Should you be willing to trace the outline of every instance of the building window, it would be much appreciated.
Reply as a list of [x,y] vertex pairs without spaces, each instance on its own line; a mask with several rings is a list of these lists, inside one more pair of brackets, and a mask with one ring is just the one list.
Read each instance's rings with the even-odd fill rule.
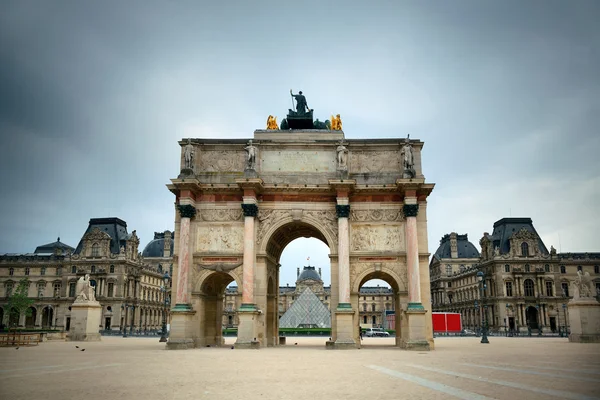
[[30,269],[31,268],[27,267],[25,269],[25,274],[27,277],[30,273]]
[[567,282],[563,282],[562,284],[561,282],[562,293],[563,291],[563,296],[568,297],[569,297],[569,284]]
[[505,272],[508,272],[506,273],[510,272],[510,265],[507,264],[503,267],[505,268]]
[[372,316],[372,323],[375,327],[376,323],[376,316]]
[[377,311],[376,310],[376,305],[374,304],[371,305],[372,311],[373,312]]
[[533,297],[534,295],[534,284],[532,280],[530,279],[526,279],[524,282],[524,295],[526,296]]
[[513,295],[512,286],[512,282],[506,282],[506,296],[508,297],[512,297]]
[[452,286],[452,282],[450,281],[447,282],[447,287],[451,288]]
[[110,273],[114,273],[115,272],[115,268],[114,265],[111,265],[109,271]]
[[386,300],[389,300],[389,296],[386,296]]
[[74,274],[76,273],[76,266],[72,266],[71,269],[71,273]]
[[91,256],[94,257],[99,257],[100,255],[100,247],[98,243],[94,243],[92,246],[91,252]]
[[365,303],[363,303],[363,311],[366,312],[367,312],[367,304]]
[[452,273],[452,267],[451,265],[447,265],[446,268],[446,273],[449,277]]
[[582,271],[582,266],[577,266],[577,271]]
[[40,271],[40,275],[44,276],[46,273],[46,268],[44,267],[42,267]]
[[9,275],[12,276],[14,275],[14,268],[10,268],[9,271]]
[[546,281],[546,296],[553,296],[553,282],[551,281]]
[[448,298],[450,303],[452,303],[453,299],[453,295],[452,294],[448,294]]
[[95,273],[96,271],[96,267],[95,266],[91,266],[91,273]]
[[376,297],[372,296],[372,300],[375,300],[375,298]]
[[561,274],[565,274],[566,272],[566,267],[563,265],[561,265],[560,268],[560,272]]
[[108,283],[108,297],[113,297],[114,291],[114,283]]
[[550,267],[547,263],[544,267],[544,271],[548,273],[549,271],[550,273]]
[[596,265],[594,267],[594,272],[595,274],[599,274],[600,272],[600,266]]
[[529,264],[525,264],[525,272],[530,272],[530,266]]
[[70,283],[69,286],[69,297],[75,297],[76,285],[76,283]]
[[57,267],[55,273],[56,276],[59,276],[61,274],[62,270],[60,267]]
[[363,319],[363,323],[366,324],[367,324],[367,316],[365,315]]
[[54,297],[60,297],[60,293],[61,285],[60,283],[55,283],[53,286],[53,293]]
[[521,250],[522,256],[528,256],[529,254],[529,247],[527,243],[525,242],[524,241],[521,245]]
[[7,297],[11,296],[13,288],[13,283],[7,283],[6,286],[6,295]]
[[596,295],[599,296],[600,296],[600,282],[596,282],[595,284],[596,290]]

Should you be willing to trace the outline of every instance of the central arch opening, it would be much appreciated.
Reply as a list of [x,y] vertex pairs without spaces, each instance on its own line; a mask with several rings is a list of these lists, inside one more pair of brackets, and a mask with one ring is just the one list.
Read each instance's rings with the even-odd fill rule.
[[322,346],[331,335],[332,320],[331,315],[331,272],[332,268],[330,257],[331,250],[326,237],[318,228],[306,222],[294,221],[282,225],[271,235],[267,244],[264,259],[268,275],[266,310],[266,341],[268,346],[279,344]]

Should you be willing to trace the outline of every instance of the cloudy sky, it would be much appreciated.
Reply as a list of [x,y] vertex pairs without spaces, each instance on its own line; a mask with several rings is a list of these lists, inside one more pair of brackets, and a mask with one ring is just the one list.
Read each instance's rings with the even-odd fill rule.
[[[126,220],[130,231],[136,229],[144,245],[155,232],[173,228],[173,196],[164,186],[178,174],[179,139],[189,137],[214,138],[250,138],[255,128],[263,128],[268,114],[282,118],[289,107],[289,89],[303,90],[317,117],[324,120],[333,112],[342,114],[346,138],[406,137],[424,140],[423,167],[427,180],[437,184],[429,200],[429,249],[433,254],[442,235],[452,231],[467,233],[474,244],[500,217],[530,216],[545,243],[563,251],[600,251],[597,233],[600,216],[600,133],[600,3],[596,1],[336,1],[189,1],[100,1],[1,1],[0,6],[0,136],[1,221],[0,252],[32,252],[36,246],[57,238],[75,247],[92,217],[116,216]],[[281,285],[295,281],[295,271],[310,255],[312,266],[326,263],[327,248],[316,249],[308,242],[299,242],[284,253]]]

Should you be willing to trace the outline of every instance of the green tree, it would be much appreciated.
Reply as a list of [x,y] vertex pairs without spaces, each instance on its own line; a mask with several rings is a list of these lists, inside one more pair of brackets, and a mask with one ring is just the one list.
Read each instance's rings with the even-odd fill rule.
[[29,298],[28,295],[29,282],[28,282],[27,278],[22,278],[19,282],[18,286],[9,297],[7,307],[9,311],[9,321],[14,319],[18,321],[21,313],[24,313],[26,317],[31,316],[32,312],[30,308],[34,303],[34,300]]

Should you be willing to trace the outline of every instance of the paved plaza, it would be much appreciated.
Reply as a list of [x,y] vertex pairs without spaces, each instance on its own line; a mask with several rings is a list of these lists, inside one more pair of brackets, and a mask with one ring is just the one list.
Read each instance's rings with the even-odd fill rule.
[[[512,400],[527,399],[600,399],[600,344],[575,344],[561,338],[516,338],[492,337],[488,345],[480,344],[478,337],[436,338],[436,350],[431,352],[410,352],[391,347],[393,338],[365,338],[363,349],[344,351],[324,350],[324,338],[288,338],[288,346],[255,350],[232,350],[231,345],[236,338],[227,338],[228,347],[199,349],[183,351],[166,351],[157,338],[137,338],[103,337],[101,342],[89,343],[61,342],[46,342],[34,347],[0,348],[0,399],[100,399],[313,399],[498,399]],[[84,353],[75,347],[85,348]]]

